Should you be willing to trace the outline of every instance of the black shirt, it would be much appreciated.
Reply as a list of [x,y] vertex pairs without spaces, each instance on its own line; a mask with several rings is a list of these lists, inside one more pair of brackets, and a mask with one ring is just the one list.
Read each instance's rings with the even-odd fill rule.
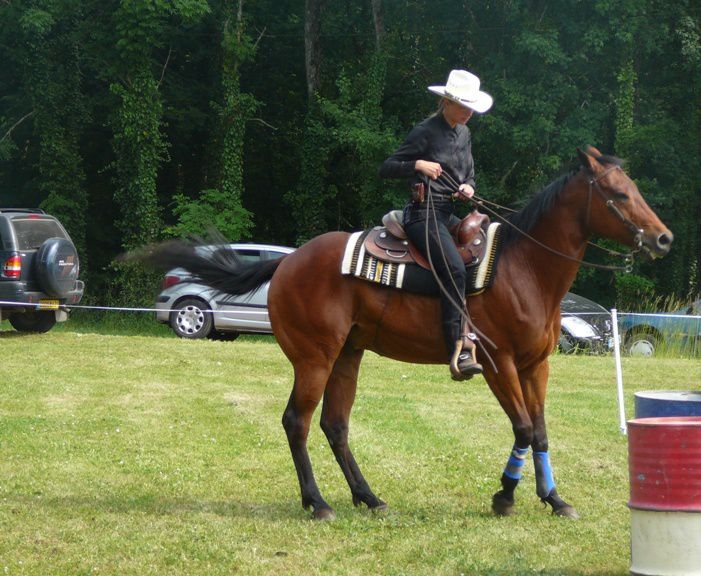
[[[426,177],[414,169],[416,160],[425,160],[439,163],[444,171],[448,173],[458,184],[466,183],[475,188],[474,171],[474,164],[471,151],[471,133],[466,125],[458,124],[452,129],[441,112],[426,119],[413,128],[400,148],[380,166],[379,175],[383,178],[408,178],[410,185],[420,181],[425,181]],[[431,181],[431,188],[433,192],[441,194],[450,194],[456,191],[443,178]]]

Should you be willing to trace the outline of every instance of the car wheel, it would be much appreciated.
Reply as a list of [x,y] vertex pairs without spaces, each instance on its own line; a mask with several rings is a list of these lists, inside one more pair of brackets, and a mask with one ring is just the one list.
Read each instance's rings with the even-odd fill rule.
[[627,340],[627,348],[630,355],[638,357],[650,357],[654,355],[659,343],[657,337],[650,332],[642,331],[638,331],[630,335]]
[[50,296],[60,298],[65,298],[72,289],[73,291],[79,272],[79,261],[76,249],[72,242],[65,238],[56,237],[47,239],[39,248],[35,257],[36,268],[39,281],[44,291]]
[[176,305],[170,315],[170,326],[178,336],[182,338],[194,339],[205,338],[211,334],[213,326],[213,319],[209,307],[203,301],[196,299],[185,299]]
[[560,352],[566,354],[573,354],[576,350],[576,346],[566,335],[561,333],[559,339],[558,344]]
[[47,333],[56,323],[56,316],[54,312],[50,311],[27,311],[25,312],[12,314],[8,319],[11,325],[19,332],[38,333]]

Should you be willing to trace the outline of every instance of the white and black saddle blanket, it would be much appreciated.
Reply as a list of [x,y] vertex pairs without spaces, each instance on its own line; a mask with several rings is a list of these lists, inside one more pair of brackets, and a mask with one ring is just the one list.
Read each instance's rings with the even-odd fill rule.
[[[411,292],[429,295],[440,295],[440,290],[432,272],[416,264],[386,261],[370,254],[364,247],[364,241],[370,230],[351,233],[345,249],[341,267],[342,274],[349,275],[378,284]],[[500,223],[491,223],[486,233],[487,246],[483,259],[476,265],[467,268],[467,278],[466,295],[477,295],[491,286],[500,249]]]

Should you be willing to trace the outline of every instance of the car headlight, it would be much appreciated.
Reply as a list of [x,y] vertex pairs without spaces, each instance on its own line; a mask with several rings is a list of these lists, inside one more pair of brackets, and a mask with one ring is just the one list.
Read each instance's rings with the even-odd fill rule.
[[566,316],[561,318],[561,326],[571,335],[576,338],[592,338],[597,337],[597,333],[591,325],[582,319],[576,316]]

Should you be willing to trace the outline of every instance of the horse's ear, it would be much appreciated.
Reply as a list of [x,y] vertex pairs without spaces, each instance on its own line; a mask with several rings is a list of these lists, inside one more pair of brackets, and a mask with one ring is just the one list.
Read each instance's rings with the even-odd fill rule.
[[[578,147],[577,152],[580,159],[581,164],[590,174],[594,174],[596,170],[598,163],[596,159],[587,153],[583,151]],[[588,149],[591,150],[591,147]]]
[[597,158],[601,157],[604,155],[598,149],[593,146],[589,145],[587,149],[588,154]]

